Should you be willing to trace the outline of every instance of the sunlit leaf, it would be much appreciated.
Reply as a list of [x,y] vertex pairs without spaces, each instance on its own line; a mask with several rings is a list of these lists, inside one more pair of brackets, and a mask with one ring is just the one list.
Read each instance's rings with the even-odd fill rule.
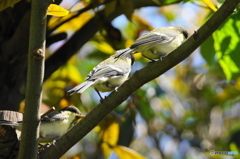
[[209,8],[215,12],[217,11],[217,9],[214,4],[213,4],[211,0],[202,0],[202,2],[206,4]]
[[69,11],[58,5],[54,4],[50,4],[50,5],[47,10],[47,15],[60,16],[58,17],[62,16],[65,16],[69,14]]
[[112,149],[117,155],[119,158],[120,159],[144,159],[146,158],[142,156],[138,153],[132,149],[122,146],[114,146]]
[[230,18],[221,28],[214,32],[213,36],[214,40],[214,48],[216,52],[216,56],[217,56],[219,63],[222,68],[225,75],[228,81],[232,79],[233,75],[237,73],[240,73],[240,62],[239,58],[240,42],[240,35],[239,33],[240,21],[237,21]]
[[[59,27],[58,27],[56,31],[59,32],[66,32],[68,30],[74,31],[79,29],[80,28],[88,21],[89,21],[90,18],[92,18],[93,14],[92,14],[88,12],[85,12],[81,14],[75,18],[74,18],[71,20],[65,23]],[[63,21],[64,21],[75,15],[75,13],[71,13],[66,16],[62,17],[52,17],[49,22],[49,24],[48,24],[50,29],[53,28]]]
[[111,114],[107,115],[109,116],[104,117],[106,118],[101,122],[101,130],[99,135],[100,139],[102,142],[101,146],[102,150],[103,153],[105,158],[108,158],[112,150],[112,147],[116,145],[118,140],[120,128],[119,123],[115,120],[117,120],[115,116]]
[[73,82],[79,83],[82,79],[80,74],[76,66],[69,64],[66,65],[60,68],[56,71],[54,72],[50,78],[53,79],[58,79],[66,81],[70,81],[69,80]]
[[110,115],[108,116],[107,116],[105,120],[102,122],[101,127],[102,128],[100,134],[100,138],[103,143],[106,143],[112,146],[115,146],[117,144],[119,133],[119,124],[116,120],[114,116]]
[[0,11],[2,11],[7,8],[14,5],[15,4],[21,0],[0,0]]
[[116,51],[111,47],[111,45],[105,41],[101,41],[97,42],[95,41],[90,42],[100,51],[108,54],[112,54]]
[[112,147],[110,147],[107,143],[103,143],[102,142],[101,147],[103,154],[104,158],[107,159],[110,155],[110,154],[112,151]]

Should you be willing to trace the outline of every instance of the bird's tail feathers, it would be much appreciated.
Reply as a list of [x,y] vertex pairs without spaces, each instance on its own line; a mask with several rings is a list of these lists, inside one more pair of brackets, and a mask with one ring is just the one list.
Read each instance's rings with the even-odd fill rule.
[[84,91],[93,84],[94,84],[94,81],[86,81],[78,85],[72,89],[68,91],[67,92],[68,95],[72,95],[76,93],[82,93]]
[[126,49],[117,50],[116,53],[115,58],[119,58],[120,57],[125,56],[133,51],[133,49],[129,48],[124,48]]

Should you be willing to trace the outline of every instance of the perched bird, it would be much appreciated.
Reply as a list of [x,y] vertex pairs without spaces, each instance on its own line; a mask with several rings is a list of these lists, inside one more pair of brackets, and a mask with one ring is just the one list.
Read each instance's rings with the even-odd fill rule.
[[108,92],[112,91],[117,88],[126,81],[128,77],[131,70],[131,66],[134,62],[134,58],[132,54],[121,55],[123,56],[116,58],[121,52],[122,54],[122,50],[118,50],[120,51],[117,51],[107,59],[103,61],[95,67],[93,69],[88,75],[85,82],[82,83],[78,85],[72,89],[68,91],[68,95],[71,95],[75,93],[81,93],[89,87],[92,86],[96,91],[102,100],[103,99],[100,94],[99,91],[104,92]]
[[187,38],[188,37],[188,33],[184,27],[180,26],[172,26],[170,27],[163,27],[155,29],[141,36],[128,48],[121,50],[121,53],[115,58],[117,58],[130,53],[134,53],[141,52],[143,56],[151,60],[151,61],[155,61],[152,59],[158,59],[163,57],[167,54],[171,52],[181,45]]
[[[43,143],[52,142],[53,140],[58,138],[67,132],[77,121],[79,119],[84,117],[78,109],[79,108],[77,108],[73,106],[69,106],[57,111],[53,111],[41,118],[40,127],[39,137],[38,141],[39,143]],[[0,125],[7,125],[14,126],[16,129],[21,131],[22,125],[22,121],[14,122],[4,120],[6,121],[0,121]]]

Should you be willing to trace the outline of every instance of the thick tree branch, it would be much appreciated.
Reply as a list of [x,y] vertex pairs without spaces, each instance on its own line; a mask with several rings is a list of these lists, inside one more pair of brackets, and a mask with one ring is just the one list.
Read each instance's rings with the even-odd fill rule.
[[103,100],[103,104],[100,104],[87,114],[87,116],[83,119],[67,133],[63,136],[47,149],[40,153],[40,158],[44,159],[49,158],[53,159],[58,158],[61,156],[69,149],[80,140],[98,124],[107,114],[113,110],[120,104],[124,101],[133,93],[143,85],[148,82],[154,79],[173,67],[186,58],[210,36],[228,17],[233,11],[240,2],[240,0],[236,0],[234,1],[230,0],[226,0],[219,10],[215,14],[194,34],[182,45],[177,49],[163,59],[162,61],[160,60],[136,72],[131,76],[129,80],[124,83],[118,90],[117,92],[112,92],[108,97]]
[[44,70],[45,51],[46,19],[47,18],[46,11],[50,3],[50,0],[32,0],[31,14],[30,23],[29,46],[28,53],[28,69],[27,76],[26,99],[26,104],[25,104],[23,121],[21,137],[20,148],[18,159],[37,158],[38,152],[38,144],[37,140],[38,136],[39,116],[39,111],[40,105],[42,101],[42,89]]

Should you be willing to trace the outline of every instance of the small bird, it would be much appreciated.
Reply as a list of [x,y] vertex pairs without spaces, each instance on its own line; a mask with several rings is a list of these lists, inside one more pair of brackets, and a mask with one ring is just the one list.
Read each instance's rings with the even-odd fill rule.
[[[79,109],[73,106],[69,106],[57,111],[53,111],[41,118],[40,127],[39,137],[38,142],[41,143],[46,143],[51,142],[66,133],[79,119],[84,117],[79,110]],[[21,131],[23,121],[14,122],[4,120],[6,121],[0,121],[0,125],[7,125],[14,126],[16,129]]]
[[81,93],[89,87],[92,86],[96,91],[102,100],[103,99],[100,94],[99,91],[104,92],[108,92],[112,91],[116,89],[128,79],[129,74],[131,70],[131,66],[132,66],[134,62],[134,58],[132,54],[121,55],[123,56],[116,58],[124,50],[119,50],[117,51],[107,59],[103,61],[95,67],[93,69],[88,75],[85,82],[83,82],[67,92],[68,95],[71,95],[75,93]]
[[143,56],[147,58],[152,61],[156,61],[152,59],[160,59],[177,48],[178,47],[188,38],[188,33],[184,27],[180,26],[172,26],[170,27],[163,27],[155,29],[141,36],[128,48],[121,50],[121,53],[115,58],[118,58],[123,55],[131,53],[134,53],[141,52]]

